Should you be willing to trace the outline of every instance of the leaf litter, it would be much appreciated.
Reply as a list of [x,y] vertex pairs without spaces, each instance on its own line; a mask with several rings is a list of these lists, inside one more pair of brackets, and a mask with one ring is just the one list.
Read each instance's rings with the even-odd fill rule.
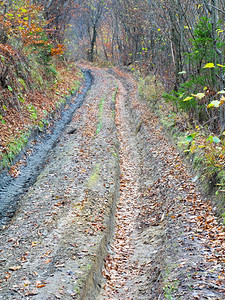
[[[104,285],[99,299],[224,299],[225,295],[224,248],[224,227],[218,223],[214,210],[210,201],[202,196],[197,185],[192,180],[193,176],[185,165],[176,149],[169,141],[155,113],[150,110],[144,102],[138,99],[136,82],[131,75],[116,68],[112,72],[123,86],[119,91],[116,104],[117,112],[117,127],[120,145],[121,182],[115,233],[109,255],[105,258],[105,267],[103,271]],[[121,91],[124,87],[126,91]]]
[[[75,114],[72,122],[68,127],[50,156],[49,163],[39,177],[37,182],[24,197],[21,207],[11,225],[3,232],[1,242],[1,276],[0,280],[1,294],[0,299],[49,299],[108,299],[225,299],[224,244],[224,227],[217,222],[211,202],[203,198],[175,147],[168,140],[158,119],[137,96],[137,85],[131,75],[116,68],[108,72],[89,66],[94,74],[95,80],[93,87],[83,107]],[[107,255],[103,249],[99,252],[99,245],[106,236],[110,223],[108,218],[115,198],[116,182],[118,175],[116,161],[116,141],[112,104],[110,100],[115,91],[115,81],[118,88],[116,103],[116,120],[117,134],[120,144],[120,194],[116,215],[114,239]],[[99,104],[104,94],[106,101],[101,129],[96,135],[99,119]],[[102,268],[96,263],[104,257],[102,289],[98,297],[100,277],[97,270]],[[96,168],[102,175],[87,184]],[[73,130],[76,134],[66,134]],[[110,241],[107,234],[106,245]],[[91,282],[94,277],[96,282]]]

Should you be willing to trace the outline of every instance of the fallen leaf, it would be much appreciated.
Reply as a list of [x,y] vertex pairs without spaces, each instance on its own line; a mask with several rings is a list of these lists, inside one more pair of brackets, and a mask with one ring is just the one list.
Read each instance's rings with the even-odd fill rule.
[[41,288],[46,286],[46,284],[39,284],[41,285],[36,285],[37,288]]
[[37,242],[35,241],[33,242],[32,243],[32,247],[35,247],[37,244]]
[[21,266],[11,266],[13,267],[9,267],[9,270],[13,271],[17,271],[17,270],[21,269]]
[[51,262],[51,259],[48,260],[44,262],[46,264]]

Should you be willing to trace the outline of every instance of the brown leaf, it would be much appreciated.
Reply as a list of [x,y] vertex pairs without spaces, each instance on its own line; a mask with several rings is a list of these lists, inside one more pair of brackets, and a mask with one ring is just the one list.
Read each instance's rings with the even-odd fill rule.
[[11,266],[13,267],[9,267],[9,270],[13,271],[17,271],[17,270],[21,269],[21,266]]

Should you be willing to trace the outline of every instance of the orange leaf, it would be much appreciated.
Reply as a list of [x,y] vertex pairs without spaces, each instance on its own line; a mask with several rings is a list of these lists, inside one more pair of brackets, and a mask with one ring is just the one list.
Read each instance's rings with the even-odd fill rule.
[[47,263],[51,262],[51,259],[48,260],[43,263],[47,264]]
[[35,287],[40,288],[47,286],[46,285],[46,284],[40,284]]

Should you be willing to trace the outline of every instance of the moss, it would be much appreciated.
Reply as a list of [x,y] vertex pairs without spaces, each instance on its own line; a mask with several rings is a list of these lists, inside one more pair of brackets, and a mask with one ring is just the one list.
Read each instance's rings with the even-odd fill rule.
[[99,121],[97,127],[96,134],[99,134],[100,130],[101,131],[103,124],[102,125],[103,110],[104,104],[105,102],[105,98],[102,98],[99,105],[99,115],[98,113]]
[[174,298],[176,297],[176,293],[180,284],[180,281],[177,279],[173,279],[171,278],[173,274],[174,269],[176,269],[178,265],[179,264],[173,264],[168,266],[164,272],[164,278],[162,286],[163,284],[164,295],[165,299],[180,299],[178,298]]
[[88,184],[87,184],[89,188],[93,188],[97,183],[99,179],[101,169],[101,165],[102,164],[98,163],[96,164],[95,164],[94,168],[93,168],[91,176],[88,181]]
[[113,94],[112,101],[114,103],[115,103],[118,90],[118,86],[115,80],[115,90]]
[[114,147],[112,148],[111,149],[112,155],[117,158],[118,158],[118,154],[116,148]]

